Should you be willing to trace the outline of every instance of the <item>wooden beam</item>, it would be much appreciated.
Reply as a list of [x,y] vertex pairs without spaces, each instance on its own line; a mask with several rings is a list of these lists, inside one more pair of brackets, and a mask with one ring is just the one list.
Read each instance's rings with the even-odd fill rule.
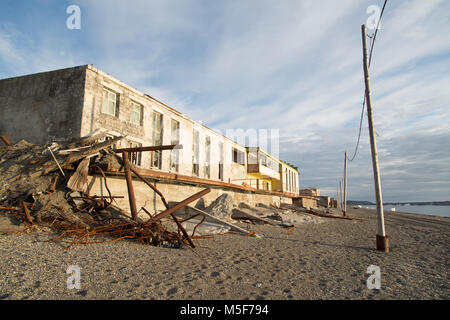
[[174,206],[164,211],[153,217],[152,221],[156,221],[161,219],[171,214],[187,205],[192,202],[200,198],[211,191],[211,189],[207,188],[193,195],[178,203]]
[[[121,136],[94,145],[87,149],[82,150],[82,151],[71,154],[69,159],[65,162],[67,165],[82,159],[98,152],[101,150],[105,149],[124,138],[125,137]],[[43,165],[45,169],[42,172],[42,174],[47,174],[58,169],[57,163],[56,165],[53,160],[48,162]],[[65,161],[61,161],[62,163]]]

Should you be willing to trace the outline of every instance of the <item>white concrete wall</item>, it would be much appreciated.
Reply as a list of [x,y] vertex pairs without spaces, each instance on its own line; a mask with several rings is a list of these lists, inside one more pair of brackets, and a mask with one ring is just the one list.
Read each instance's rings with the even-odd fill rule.
[[[254,206],[259,203],[278,206],[282,203],[287,203],[292,204],[292,198],[238,191],[229,190],[217,187],[211,187],[211,192],[202,197],[207,207],[209,205],[222,194],[227,193],[231,195],[236,206],[243,202],[250,206]],[[165,210],[165,208],[158,195],[140,180],[133,179],[133,184],[138,212],[143,206],[153,214]],[[186,185],[182,185],[174,183],[158,182],[153,183],[160,191],[168,201],[181,201],[196,193],[205,189],[205,187]],[[107,176],[107,183],[108,187],[114,196],[124,196],[124,199],[116,199],[115,204],[130,213],[128,193],[126,181],[124,177],[114,176]],[[88,182],[89,186],[88,191],[88,195],[109,196],[105,187],[103,177],[99,175],[88,175]],[[193,207],[198,200],[191,203]],[[141,217],[146,217],[145,212]]]

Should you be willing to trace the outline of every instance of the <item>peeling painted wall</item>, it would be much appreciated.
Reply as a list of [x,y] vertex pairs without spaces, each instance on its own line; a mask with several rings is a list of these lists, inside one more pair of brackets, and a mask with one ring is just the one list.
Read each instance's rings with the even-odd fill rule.
[[81,120],[80,115],[82,111],[84,98],[84,87],[86,71],[86,66],[77,67],[47,72],[0,80],[0,134],[8,137],[13,144],[22,139],[37,144],[52,141],[64,140],[80,136]]
[[[104,130],[116,135],[126,135],[126,139],[117,147],[126,147],[127,140],[136,142],[146,146],[154,145],[152,138],[152,115],[155,111],[163,115],[163,145],[171,145],[171,119],[180,122],[180,144],[184,145],[180,152],[179,172],[171,171],[170,162],[171,151],[163,151],[161,171],[177,173],[188,176],[194,176],[192,163],[193,147],[193,130],[199,130],[199,178],[208,178],[205,174],[205,163],[206,159],[205,148],[205,140],[207,135],[211,141],[210,150],[210,180],[219,180],[219,142],[223,143],[224,149],[224,174],[223,181],[241,184],[241,180],[246,178],[246,166],[237,164],[232,162],[232,148],[234,147],[245,153],[245,147],[237,144],[216,132],[190,119],[173,109],[121,82],[96,68],[89,66],[87,70],[83,112],[82,119],[81,135],[87,135],[99,129]],[[118,114],[114,116],[102,113],[103,87],[118,94],[119,98]],[[132,101],[139,104],[143,107],[143,114],[142,125],[137,125],[130,122],[130,109]],[[141,167],[147,169],[156,169],[151,164],[151,152],[142,152],[142,158]]]

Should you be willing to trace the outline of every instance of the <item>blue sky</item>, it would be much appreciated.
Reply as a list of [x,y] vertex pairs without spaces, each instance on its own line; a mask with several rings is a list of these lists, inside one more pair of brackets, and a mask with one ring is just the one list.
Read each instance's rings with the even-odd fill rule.
[[[195,0],[128,0],[18,1],[2,0],[0,4],[0,78],[8,77],[85,64],[92,64],[122,81],[170,105],[192,118],[218,130],[259,128],[280,130],[280,158],[301,168],[300,187],[319,187],[323,194],[334,196],[337,184],[343,173],[344,152],[353,153],[357,137],[364,88],[360,26],[368,20],[366,9],[371,5],[382,6],[383,0],[358,1],[354,0],[213,1]],[[373,104],[383,188],[384,201],[421,201],[450,199],[450,10],[450,2],[443,0],[389,0],[375,46],[371,70]],[[365,116],[358,156],[349,166],[349,199],[374,200],[374,192],[367,123]],[[66,29],[66,9],[71,3],[81,7],[81,30]]]

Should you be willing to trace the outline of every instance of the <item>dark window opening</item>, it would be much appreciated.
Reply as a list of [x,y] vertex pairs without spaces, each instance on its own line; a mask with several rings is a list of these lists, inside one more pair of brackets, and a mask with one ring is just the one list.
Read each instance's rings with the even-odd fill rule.
[[245,153],[236,149],[237,148],[233,148],[232,153],[232,158],[233,162],[243,165],[245,165]]

